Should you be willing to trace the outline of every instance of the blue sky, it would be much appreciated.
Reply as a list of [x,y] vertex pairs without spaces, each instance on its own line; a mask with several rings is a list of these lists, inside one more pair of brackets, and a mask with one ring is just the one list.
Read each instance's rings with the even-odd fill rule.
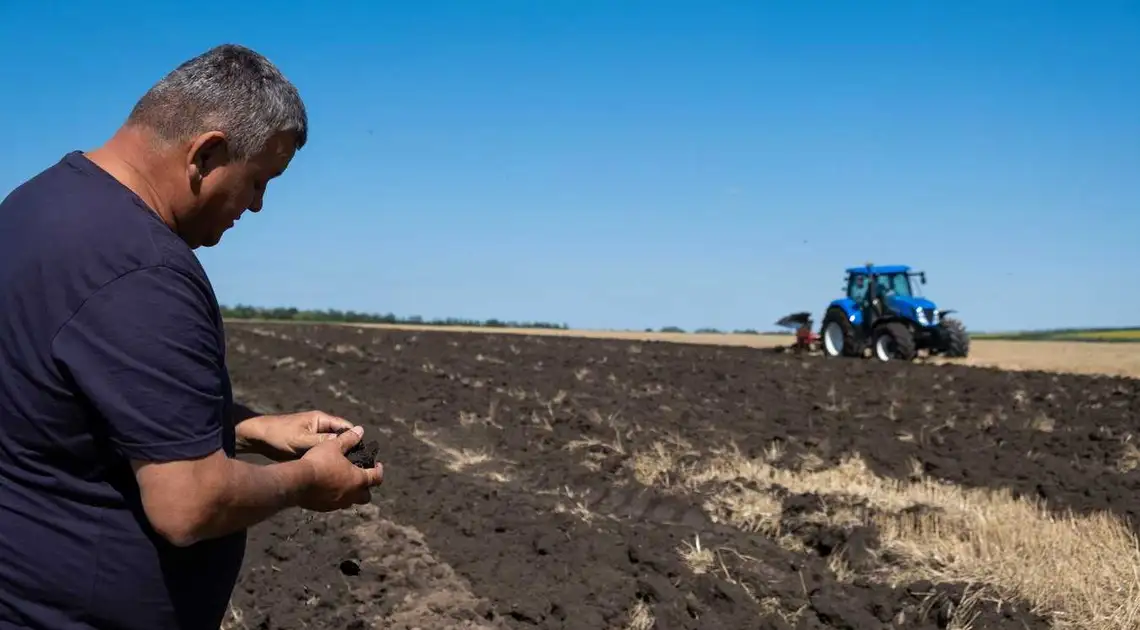
[[223,303],[354,309],[410,315],[557,321],[580,327],[768,327],[791,310],[821,311],[840,292],[843,268],[867,262],[912,264],[929,272],[925,293],[981,330],[1140,323],[1140,69],[1140,3],[1120,1],[884,2],[515,0],[312,3],[232,3],[196,12],[183,3],[40,3],[0,2],[0,114],[7,144],[0,154],[0,195],[73,150],[94,148],[113,132],[143,91],[178,63],[217,43],[239,42],[265,53],[297,84],[309,108],[313,135],[285,175],[270,186],[263,213],[245,218],[215,249],[198,250]]

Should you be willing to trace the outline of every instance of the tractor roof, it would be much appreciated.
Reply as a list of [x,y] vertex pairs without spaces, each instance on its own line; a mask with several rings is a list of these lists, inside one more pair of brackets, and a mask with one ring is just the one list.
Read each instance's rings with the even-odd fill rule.
[[906,265],[873,265],[868,268],[867,266],[853,267],[846,269],[847,273],[854,275],[867,275],[868,273],[879,274],[885,274],[904,273],[909,272],[911,268]]

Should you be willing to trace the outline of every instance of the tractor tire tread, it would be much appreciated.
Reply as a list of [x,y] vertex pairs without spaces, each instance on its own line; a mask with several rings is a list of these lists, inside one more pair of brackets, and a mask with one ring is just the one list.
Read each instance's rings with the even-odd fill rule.
[[[822,348],[825,341],[824,336],[828,325],[833,322],[838,324],[843,333],[843,348],[839,356],[848,357],[861,357],[863,353],[863,347],[857,335],[854,327],[848,319],[845,312],[836,307],[830,307],[826,313],[822,324],[820,344]],[[824,350],[824,356],[829,357],[828,353]]]
[[945,347],[942,352],[943,356],[955,358],[963,358],[968,356],[970,343],[969,336],[962,322],[954,318],[945,318],[938,324],[943,328],[948,340]]
[[917,355],[917,345],[913,334],[904,324],[897,322],[888,322],[879,327],[874,334],[874,339],[873,343],[877,343],[877,337],[884,335],[888,335],[893,338],[898,356],[898,359],[904,361],[912,361]]

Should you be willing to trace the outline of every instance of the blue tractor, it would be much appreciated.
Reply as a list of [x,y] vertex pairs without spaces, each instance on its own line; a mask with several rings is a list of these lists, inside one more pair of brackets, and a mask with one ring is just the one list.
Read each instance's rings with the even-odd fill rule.
[[926,285],[925,272],[915,272],[905,265],[889,265],[878,266],[869,264],[846,269],[846,297],[830,302],[823,319],[820,334],[820,345],[825,357],[863,357],[869,347],[874,357],[881,361],[901,360],[908,361],[914,359],[920,350],[926,350],[931,356],[966,357],[969,351],[969,336],[960,321],[947,316],[952,310],[941,310],[930,300],[920,295],[920,284]]

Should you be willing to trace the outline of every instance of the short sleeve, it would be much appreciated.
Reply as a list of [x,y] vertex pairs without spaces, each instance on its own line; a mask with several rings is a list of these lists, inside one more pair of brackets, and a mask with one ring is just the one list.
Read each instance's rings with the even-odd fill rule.
[[97,290],[56,334],[52,350],[58,366],[67,373],[105,422],[111,441],[127,458],[148,461],[165,461],[200,458],[223,448],[225,367],[222,344],[213,315],[212,302],[202,281],[171,267],[157,266],[129,272]]

